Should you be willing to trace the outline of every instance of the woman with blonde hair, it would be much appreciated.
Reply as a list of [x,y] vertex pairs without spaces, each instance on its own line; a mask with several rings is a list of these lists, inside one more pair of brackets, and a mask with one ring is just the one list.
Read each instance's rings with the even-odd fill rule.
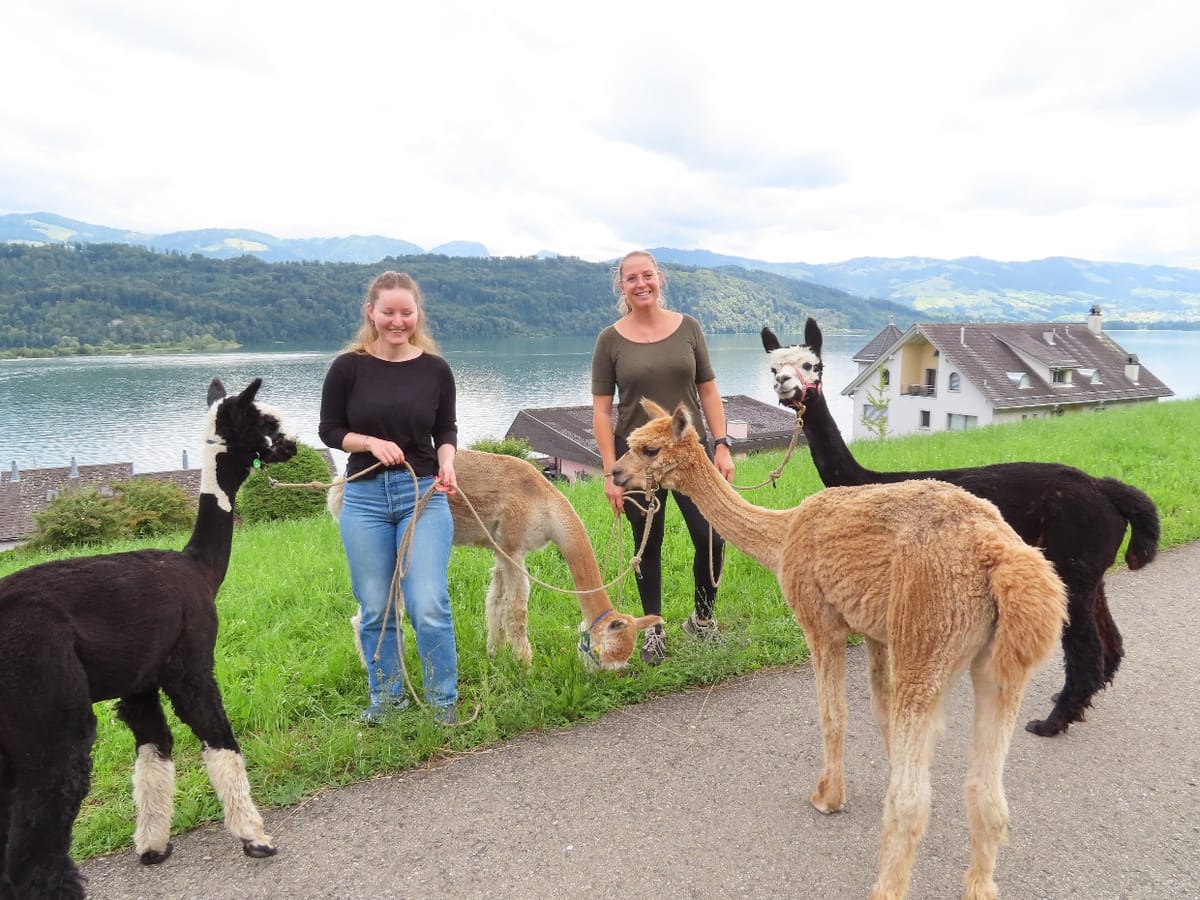
[[[417,641],[425,694],[439,723],[456,722],[457,656],[447,577],[454,528],[446,494],[456,491],[455,456],[457,443],[456,390],[453,374],[428,331],[421,291],[409,275],[388,270],[376,277],[368,289],[361,326],[345,350],[331,364],[323,384],[319,430],[323,443],[348,452],[347,479],[380,462],[380,467],[346,483],[339,527],[349,566],[353,593],[360,606],[360,640],[368,662],[369,702],[361,717],[370,725],[408,704],[401,666],[402,628],[386,612],[400,541],[417,511],[415,500],[433,486],[435,490],[414,523],[410,564],[400,586]],[[408,466],[418,478],[415,490]]]
[[[649,419],[639,403],[645,397],[672,411],[683,402],[702,437],[706,440],[705,424],[716,435],[708,450],[722,476],[731,481],[734,471],[723,406],[701,327],[693,317],[666,309],[664,294],[666,279],[651,253],[640,250],[624,255],[614,270],[613,285],[621,318],[600,333],[592,357],[593,430],[603,465],[605,494],[616,514],[625,513],[631,524],[635,547],[640,547],[647,522],[641,508],[625,499],[623,490],[614,484],[611,475],[616,459],[628,449],[627,436]],[[687,496],[672,491],[693,543],[694,611],[682,625],[684,632],[702,640],[720,640],[714,610],[725,543]],[[636,579],[644,613],[661,615],[662,574],[661,558],[667,490],[660,490],[660,512],[654,516]],[[665,638],[661,624],[646,632],[640,657],[649,664],[658,665],[665,656]],[[612,418],[614,394],[619,402],[615,429]]]

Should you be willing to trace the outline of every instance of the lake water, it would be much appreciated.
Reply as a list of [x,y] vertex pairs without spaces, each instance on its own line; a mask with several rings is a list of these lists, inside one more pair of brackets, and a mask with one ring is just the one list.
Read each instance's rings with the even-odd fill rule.
[[[320,448],[317,430],[321,382],[337,348],[313,351],[245,352],[35,360],[0,360],[0,466],[24,469],[67,466],[73,456],[79,465],[132,462],[137,473],[180,468],[185,450],[193,469],[201,462],[202,421],[208,382],[216,375],[234,392],[256,377],[265,379],[260,397],[281,409],[288,427],[307,444]],[[460,446],[485,437],[502,437],[521,408],[590,404],[591,337],[466,343],[443,342],[441,349],[457,375]],[[1200,332],[1112,331],[1110,336],[1176,392],[1176,398],[1200,396],[1196,359],[1200,357]],[[772,383],[758,335],[710,335],[710,351],[721,392],[774,402]],[[872,336],[842,335],[825,337],[825,377],[831,409],[844,435],[851,431],[851,400],[837,393],[858,373],[852,357]],[[780,334],[784,343],[799,342],[800,335]]]

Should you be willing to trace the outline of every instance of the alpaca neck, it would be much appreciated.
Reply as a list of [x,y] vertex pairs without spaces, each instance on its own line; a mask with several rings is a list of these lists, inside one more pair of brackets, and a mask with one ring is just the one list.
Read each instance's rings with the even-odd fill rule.
[[214,590],[222,583],[227,571],[231,553],[233,526],[233,512],[222,508],[216,496],[210,493],[201,493],[199,500],[197,518],[192,534],[183,552],[201,562],[211,573],[211,582]]
[[874,474],[861,466],[851,454],[830,412],[823,391],[813,391],[805,403],[803,426],[811,457],[823,484],[828,487],[856,485],[875,482]]
[[603,613],[613,608],[609,596],[602,588],[603,578],[591,542],[581,521],[564,496],[561,501],[568,509],[564,509],[559,517],[560,526],[557,530],[556,542],[571,574],[575,590],[588,592],[577,594],[583,618],[590,623]]
[[724,539],[746,555],[773,572],[777,571],[781,561],[782,538],[791,516],[791,510],[773,510],[756,506],[745,500],[719,473],[696,443],[688,458],[677,467],[670,479],[671,485],[690,497],[704,516]]
[[223,442],[211,440],[206,441],[206,452],[202,471],[197,518],[193,533],[183,552],[195,558],[211,571],[214,590],[221,584],[227,571],[231,552],[234,517],[234,498],[245,477],[234,463]]

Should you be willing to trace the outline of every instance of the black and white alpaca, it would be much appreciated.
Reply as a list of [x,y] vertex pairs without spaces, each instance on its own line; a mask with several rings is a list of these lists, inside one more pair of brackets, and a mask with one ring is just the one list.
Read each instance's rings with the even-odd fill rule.
[[262,381],[256,378],[240,395],[227,396],[219,379],[209,386],[205,452],[197,519],[192,535],[182,552],[153,549],[48,562],[13,573],[0,581],[0,897],[84,897],[80,876],[69,856],[72,825],[89,787],[92,745],[97,731],[92,703],[120,697],[116,714],[133,732],[136,749],[132,790],[137,810],[135,849],[144,864],[160,863],[169,857],[174,785],[173,739],[158,695],[165,692],[178,716],[199,737],[209,777],[221,801],[228,830],[240,840],[248,857],[267,857],[276,852],[251,797],[244,761],[223,707],[213,668],[218,624],[215,597],[230,562],[235,495],[256,462],[279,462],[295,455],[296,442],[282,432],[278,412],[253,400]]
[[1068,623],[1063,632],[1065,682],[1047,719],[1027,722],[1026,730],[1043,737],[1064,733],[1073,722],[1082,722],[1095,694],[1113,681],[1124,653],[1121,635],[1109,611],[1104,588],[1104,574],[1114,562],[1128,526],[1132,531],[1125,559],[1131,570],[1140,568],[1154,560],[1161,531],[1156,506],[1145,493],[1114,478],[1092,476],[1076,468],[1054,463],[1018,462],[968,468],[910,472],[877,472],[862,467],[850,453],[828,408],[822,389],[822,334],[814,318],[806,319],[805,345],[783,347],[770,328],[762,328],[761,336],[775,380],[774,387],[781,405],[794,408],[804,403],[803,428],[818,475],[826,487],[884,483],[930,478],[948,482],[995,503],[1004,518],[1026,543],[1040,548],[1055,567],[1068,592]]

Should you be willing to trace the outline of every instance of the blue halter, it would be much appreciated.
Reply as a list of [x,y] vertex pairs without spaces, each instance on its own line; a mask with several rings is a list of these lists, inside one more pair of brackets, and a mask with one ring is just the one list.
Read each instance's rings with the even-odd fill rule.
[[585,623],[580,623],[580,630],[581,634],[577,649],[586,666],[590,669],[595,670],[601,668],[601,664],[598,649],[591,644],[591,632],[603,619],[613,612],[611,608],[601,613],[591,624],[585,628]]

